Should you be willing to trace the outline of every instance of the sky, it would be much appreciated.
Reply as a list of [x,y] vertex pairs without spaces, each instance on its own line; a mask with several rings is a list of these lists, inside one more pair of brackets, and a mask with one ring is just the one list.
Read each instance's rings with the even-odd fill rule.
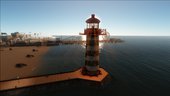
[[101,23],[100,24],[100,29],[106,29],[111,35],[120,36],[170,36],[170,1],[166,0],[160,1],[162,0],[151,0],[147,1],[137,0],[112,0],[114,1],[108,0],[94,0],[92,1],[88,0],[84,1],[80,0],[64,0],[66,1],[58,0],[34,0],[36,1],[30,0],[31,1],[25,0],[2,0],[0,2],[1,6],[0,10],[1,14],[0,20],[1,24],[1,29],[0,27],[1,32],[6,32],[9,34],[13,32],[17,32],[33,34],[34,33],[39,33],[43,36],[58,35],[79,35],[80,32],[83,32],[86,27],[86,22],[85,24],[86,19],[90,17],[91,14],[96,14],[96,17],[100,19]]

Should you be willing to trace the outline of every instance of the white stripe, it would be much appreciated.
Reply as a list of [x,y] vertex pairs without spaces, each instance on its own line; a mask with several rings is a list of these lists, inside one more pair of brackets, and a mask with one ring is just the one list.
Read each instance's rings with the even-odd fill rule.
[[86,66],[88,65],[85,66],[88,71],[97,71],[99,68],[98,64],[97,66]]
[[86,60],[89,61],[99,61],[99,56],[86,56]]

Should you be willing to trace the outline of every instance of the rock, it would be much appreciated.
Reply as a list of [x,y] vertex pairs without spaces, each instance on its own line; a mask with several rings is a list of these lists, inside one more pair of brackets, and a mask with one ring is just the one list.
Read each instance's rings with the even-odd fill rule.
[[27,54],[26,57],[31,58],[29,57],[34,57],[34,55]]
[[23,63],[19,63],[15,65],[15,67],[20,68],[27,66],[28,65]]

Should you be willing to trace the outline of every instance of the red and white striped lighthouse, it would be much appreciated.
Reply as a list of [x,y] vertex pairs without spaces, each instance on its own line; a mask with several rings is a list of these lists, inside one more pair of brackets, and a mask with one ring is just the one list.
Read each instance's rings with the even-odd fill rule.
[[85,75],[96,76],[100,74],[99,65],[99,35],[105,35],[101,33],[103,32],[101,31],[103,30],[99,29],[99,26],[100,20],[94,17],[96,16],[93,14],[92,13],[91,18],[87,19],[86,22],[87,24],[87,28],[85,29],[83,34],[81,35],[86,35],[86,45],[85,60],[85,65],[82,70],[82,74]]

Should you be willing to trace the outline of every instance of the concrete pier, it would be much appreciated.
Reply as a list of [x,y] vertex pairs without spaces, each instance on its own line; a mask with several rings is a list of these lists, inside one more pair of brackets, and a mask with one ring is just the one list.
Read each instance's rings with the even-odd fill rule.
[[97,76],[92,76],[82,75],[82,68],[81,68],[77,70],[72,72],[59,74],[49,75],[34,77],[19,79],[15,80],[3,81],[0,82],[0,91],[3,91],[13,89],[27,87],[37,85],[50,83],[55,82],[68,80],[75,79],[80,79],[94,81],[98,82],[102,82],[103,79],[107,76],[108,76],[108,74],[103,68],[99,68],[99,69],[101,72],[101,74]]

